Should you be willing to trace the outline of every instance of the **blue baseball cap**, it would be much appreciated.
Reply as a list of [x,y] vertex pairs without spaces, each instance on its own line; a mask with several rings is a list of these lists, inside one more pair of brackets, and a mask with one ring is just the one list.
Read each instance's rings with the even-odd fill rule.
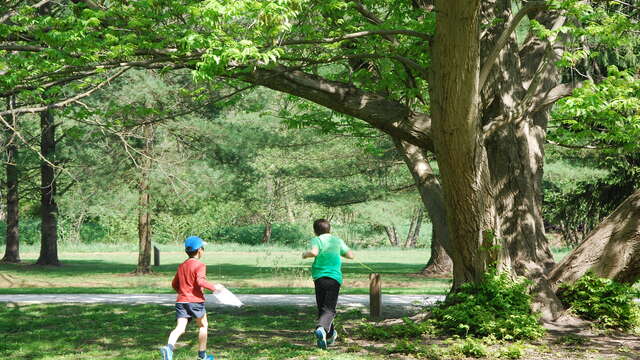
[[186,238],[184,242],[185,250],[189,252],[193,252],[205,246],[207,243],[203,241],[200,237],[196,236],[190,236]]

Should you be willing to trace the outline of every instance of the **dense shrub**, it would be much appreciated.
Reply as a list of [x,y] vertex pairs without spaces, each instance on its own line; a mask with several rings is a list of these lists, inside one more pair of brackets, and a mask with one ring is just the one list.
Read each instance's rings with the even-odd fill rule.
[[443,333],[452,335],[484,337],[492,335],[499,339],[532,339],[539,338],[544,334],[544,330],[538,322],[538,316],[531,311],[531,298],[527,290],[527,282],[523,280],[513,280],[506,274],[493,272],[485,275],[483,283],[475,285],[470,283],[462,285],[458,292],[450,295],[445,303],[439,305],[432,310],[432,321]]
[[598,327],[626,330],[632,329],[638,323],[639,308],[633,301],[636,293],[630,285],[621,284],[606,278],[599,278],[592,273],[588,273],[573,284],[563,284],[558,291],[558,295],[565,305],[569,307],[577,315],[586,320],[593,321]]

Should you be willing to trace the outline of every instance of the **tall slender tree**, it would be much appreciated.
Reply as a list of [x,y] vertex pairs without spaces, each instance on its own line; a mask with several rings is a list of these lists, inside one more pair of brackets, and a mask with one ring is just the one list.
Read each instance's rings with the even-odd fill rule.
[[151,272],[151,221],[150,186],[150,173],[152,165],[152,159],[153,127],[153,123],[142,124],[143,140],[143,148],[140,154],[140,171],[138,183],[139,198],[138,207],[138,221],[139,253],[137,267],[135,272],[138,274],[147,274]]
[[58,207],[56,201],[56,170],[55,166],[56,140],[55,134],[56,126],[52,110],[40,113],[40,121],[41,139],[40,151],[42,158],[40,167],[41,177],[40,190],[41,242],[40,254],[36,263],[40,265],[60,265],[57,246],[57,225]]
[[[1,261],[3,262],[16,263],[21,261],[19,249],[19,189],[18,185],[19,181],[18,162],[18,151],[16,134],[14,130],[17,129],[17,116],[12,116],[10,125],[13,129],[5,126],[6,152],[6,162],[5,166],[6,176],[6,244],[5,253]],[[15,106],[15,97],[9,97],[7,100],[7,108],[12,110]]]

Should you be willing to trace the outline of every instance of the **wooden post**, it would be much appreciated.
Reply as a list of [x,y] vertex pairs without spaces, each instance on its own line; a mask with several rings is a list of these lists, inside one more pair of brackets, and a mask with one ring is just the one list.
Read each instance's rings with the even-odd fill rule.
[[373,320],[377,320],[381,319],[382,315],[382,308],[381,287],[381,283],[380,274],[376,273],[372,273],[369,275],[370,283],[370,292],[369,290],[370,298],[370,318]]
[[160,266],[160,251],[154,244],[153,248],[154,254],[154,266]]

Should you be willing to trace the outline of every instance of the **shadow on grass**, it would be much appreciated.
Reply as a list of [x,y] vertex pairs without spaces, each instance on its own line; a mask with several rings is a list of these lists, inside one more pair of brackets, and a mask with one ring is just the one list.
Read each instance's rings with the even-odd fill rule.
[[[124,305],[35,305],[23,306],[8,304],[0,307],[0,351],[4,359],[89,359],[95,358],[140,360],[145,359],[157,359],[159,354],[157,350],[163,344],[175,324],[175,313],[172,307],[153,305],[128,306]],[[314,322],[315,308],[267,307],[246,307],[239,310],[209,310],[210,328],[209,346],[215,354],[227,359],[255,359],[260,357],[278,359],[319,353],[314,347],[311,332]],[[178,344],[175,360],[194,358],[197,348],[195,326],[190,325]],[[351,321],[362,317],[361,312],[350,310],[339,315],[341,321]]]
[[[113,293],[173,293],[169,283],[180,263],[169,263],[153,268],[153,274],[145,276],[133,275],[134,266],[130,264],[100,260],[69,260],[59,267],[45,267],[29,264],[0,264],[0,275],[4,275],[0,280],[0,294],[23,294],[46,293],[58,294],[83,293],[106,294]],[[309,264],[299,265],[276,266],[223,263],[208,265],[208,276],[211,281],[225,283],[236,283],[232,288],[243,294],[313,294]],[[449,290],[450,279],[432,279],[414,275],[423,267],[419,264],[368,262],[367,265],[383,275],[383,292],[387,294],[442,294]],[[358,264],[346,262],[342,268],[346,282],[342,293],[357,294],[368,294],[368,275],[371,271]]]

